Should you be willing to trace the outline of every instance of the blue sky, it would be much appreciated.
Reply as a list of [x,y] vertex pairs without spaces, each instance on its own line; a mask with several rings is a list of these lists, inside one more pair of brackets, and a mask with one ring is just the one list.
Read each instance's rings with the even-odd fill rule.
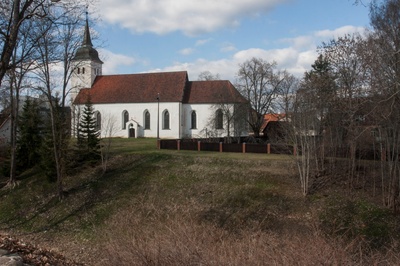
[[[92,26],[100,38],[93,43],[100,45],[100,56],[104,62],[103,74],[117,74],[164,71],[188,70],[190,80],[196,80],[202,71],[209,71],[214,74],[219,74],[222,79],[234,80],[240,64],[252,57],[259,57],[271,62],[276,60],[279,69],[286,69],[293,74],[300,77],[311,65],[317,57],[316,47],[323,42],[347,33],[360,32],[369,25],[368,8],[362,5],[354,5],[354,0],[186,0],[98,0],[97,7],[90,11],[102,19]],[[365,5],[369,2],[364,0]]]

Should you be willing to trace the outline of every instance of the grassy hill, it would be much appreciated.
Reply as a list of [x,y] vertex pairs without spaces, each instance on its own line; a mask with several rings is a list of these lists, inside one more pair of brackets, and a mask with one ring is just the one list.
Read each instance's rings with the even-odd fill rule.
[[278,155],[156,150],[155,139],[114,139],[112,157],[107,171],[104,175],[100,166],[83,166],[65,179],[66,197],[62,202],[57,199],[55,185],[48,182],[36,168],[21,175],[19,186],[12,190],[0,189],[0,233],[13,235],[46,248],[50,248],[65,255],[71,259],[91,265],[263,265],[267,264],[290,265],[312,265],[331,264],[361,265],[368,260],[368,264],[390,265],[398,262],[399,222],[396,216],[374,204],[374,199],[368,191],[349,191],[338,182],[307,197],[302,197],[293,160],[290,156]]

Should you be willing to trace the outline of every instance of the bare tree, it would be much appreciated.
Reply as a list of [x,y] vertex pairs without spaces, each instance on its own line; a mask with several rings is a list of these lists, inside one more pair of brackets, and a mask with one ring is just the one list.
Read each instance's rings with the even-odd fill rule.
[[[67,95],[67,83],[72,71],[70,62],[72,59],[74,48],[76,49],[76,39],[69,37],[77,33],[74,26],[78,21],[76,11],[76,5],[62,5],[59,10],[54,10],[47,19],[43,19],[36,29],[42,33],[37,45],[36,50],[38,57],[37,63],[38,67],[35,73],[38,80],[38,87],[47,98],[50,110],[50,114],[52,138],[53,148],[57,178],[57,190],[59,198],[63,198],[63,183],[65,172],[65,161],[67,145],[67,140],[70,132],[68,120],[69,116],[69,111],[65,107]],[[54,70],[61,62],[63,67],[62,82],[58,81]],[[61,91],[57,89],[61,83]]]
[[296,91],[298,90],[299,84],[299,79],[285,70],[286,71],[282,71],[283,79],[279,87],[277,103],[278,109],[286,114],[286,117],[289,117],[291,112],[293,111],[293,103],[294,105]]
[[207,137],[217,138],[222,137],[226,137],[226,142],[231,142],[233,137],[240,137],[244,132],[248,132],[247,128],[248,110],[248,103],[244,99],[240,97],[242,99],[237,99],[237,101],[232,103],[224,103],[221,101],[220,103],[216,103],[212,105],[213,114],[208,118],[208,127],[204,129],[200,132]]
[[276,70],[276,62],[269,63],[260,58],[253,58],[241,64],[240,64],[237,76],[237,82],[236,86],[244,97],[250,102],[250,108],[251,108],[248,122],[255,135],[258,136],[263,123],[265,114],[273,110],[280,86],[284,78],[281,72]]
[[49,7],[53,2],[57,2],[57,0],[3,0],[0,4],[0,39],[1,37],[0,48],[1,52],[0,57],[0,86],[2,81],[8,70],[14,68],[14,66],[18,61],[11,61],[11,58],[16,47],[20,36],[20,30],[24,23],[31,19],[39,17],[40,18],[46,17],[48,14]]
[[10,68],[7,72],[6,75],[9,87],[10,103],[10,120],[11,124],[10,145],[11,154],[10,163],[10,174],[8,184],[10,187],[14,187],[16,182],[16,156],[17,136],[19,115],[20,103],[20,94],[23,89],[30,89],[31,85],[29,82],[29,74],[35,67],[35,59],[34,48],[37,44],[37,40],[42,34],[35,31],[36,23],[35,19],[31,19],[25,22],[20,28],[19,38],[16,43],[15,49],[11,58]]
[[[308,195],[312,184],[316,177],[321,175],[325,170],[325,165],[323,145],[323,133],[330,124],[327,123],[332,101],[335,97],[335,87],[329,63],[326,59],[320,56],[312,66],[312,70],[305,73],[303,80],[299,83],[299,87],[294,96],[292,95],[286,97],[285,104],[286,111],[290,114],[286,128],[286,137],[288,142],[293,144],[295,153],[294,156],[298,170],[303,195]],[[290,90],[286,84],[286,92]]]
[[299,90],[293,104],[293,111],[290,119],[290,123],[286,135],[290,142],[294,144],[294,156],[298,171],[301,188],[304,196],[308,195],[310,191],[310,187],[318,171],[319,161],[318,163],[319,138],[318,134],[320,125],[320,122],[315,114],[314,101],[315,100],[314,95],[305,90]]
[[102,120],[102,131],[103,135],[101,141],[101,156],[103,172],[104,174],[107,170],[110,154],[112,142],[112,139],[114,135],[117,130],[117,119],[112,115],[108,113],[109,114],[104,114]]
[[371,122],[369,118],[374,111],[369,95],[370,91],[370,73],[369,69],[365,64],[369,49],[366,47],[367,41],[359,34],[347,35],[323,44],[321,50],[330,64],[331,71],[334,75],[337,88],[336,97],[332,103],[328,121],[330,125],[328,130],[325,130],[325,144],[331,153],[329,156],[334,157],[338,155],[336,150],[341,149],[342,155],[345,147],[349,158],[347,171],[351,188],[356,172],[357,160],[361,159],[360,154],[356,156],[357,151],[359,151],[363,148],[372,148],[365,137],[369,129],[366,124],[366,121]]
[[373,32],[369,37],[370,50],[372,48],[371,58],[368,62],[371,72],[371,93],[376,101],[379,111],[375,112],[381,143],[382,152],[386,158],[382,162],[382,173],[383,201],[389,207],[396,210],[400,207],[400,166],[399,159],[400,137],[400,116],[398,112],[400,108],[400,30],[400,2],[396,0],[387,0],[389,1],[378,2],[374,1],[370,6],[370,16]]
[[220,80],[220,75],[218,73],[214,75],[215,74],[213,74],[209,71],[204,71],[199,74],[198,79],[200,81],[207,81],[216,80]]

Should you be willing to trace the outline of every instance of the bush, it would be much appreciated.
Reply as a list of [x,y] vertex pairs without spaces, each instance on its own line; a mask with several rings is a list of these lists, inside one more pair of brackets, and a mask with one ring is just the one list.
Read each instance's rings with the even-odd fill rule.
[[388,210],[363,201],[358,201],[356,202],[337,198],[328,203],[327,207],[322,212],[320,216],[320,221],[323,231],[328,234],[334,236],[344,236],[350,239],[356,238],[361,240],[370,247],[375,249],[383,247],[391,243],[391,236],[398,233],[397,231],[398,223],[394,214],[393,214]]

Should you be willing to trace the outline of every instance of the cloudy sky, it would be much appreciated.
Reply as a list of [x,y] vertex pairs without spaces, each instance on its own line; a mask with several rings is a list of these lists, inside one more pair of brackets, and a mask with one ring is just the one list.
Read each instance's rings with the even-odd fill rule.
[[103,74],[117,74],[164,71],[188,70],[190,80],[196,80],[202,71],[209,71],[214,74],[219,74],[222,79],[230,79],[233,83],[240,64],[251,57],[258,57],[268,61],[277,61],[279,69],[286,69],[293,74],[300,77],[311,65],[317,57],[316,48],[323,42],[348,33],[359,32],[369,25],[368,8],[362,5],[354,5],[354,0],[187,0],[99,0],[94,12],[102,18],[95,25],[91,25],[99,35],[99,39],[94,43],[101,46],[98,50],[103,61]]

